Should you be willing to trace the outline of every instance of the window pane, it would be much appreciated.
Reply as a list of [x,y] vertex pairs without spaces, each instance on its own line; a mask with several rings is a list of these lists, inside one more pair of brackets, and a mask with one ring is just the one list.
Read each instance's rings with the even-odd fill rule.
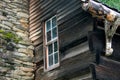
[[53,38],[57,37],[57,28],[53,28],[52,33],[52,38],[55,39]]
[[58,63],[58,53],[55,53],[54,56],[55,60],[55,64]]
[[50,55],[49,58],[49,66],[53,65],[53,55]]
[[56,25],[56,18],[55,16],[52,20],[52,27],[55,27]]
[[55,53],[58,49],[57,42],[58,41],[54,42],[54,51]]
[[49,55],[53,53],[53,48],[51,43],[49,46],[48,44],[48,51]]
[[49,31],[51,29],[51,25],[50,21],[47,21],[46,24],[46,31]]
[[51,31],[50,31],[48,32],[47,33],[47,42],[51,40]]

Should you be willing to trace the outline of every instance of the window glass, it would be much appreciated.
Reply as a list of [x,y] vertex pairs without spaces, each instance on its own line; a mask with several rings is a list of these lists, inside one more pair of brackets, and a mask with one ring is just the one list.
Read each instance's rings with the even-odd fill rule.
[[58,53],[59,55],[58,48],[58,41],[57,43],[58,40],[57,35],[58,37],[57,32],[57,28],[56,17],[53,17],[51,18],[48,20],[47,20],[45,24],[46,24],[45,27],[46,28],[45,33],[46,37],[45,35],[46,40],[45,38],[46,43],[45,46],[47,47],[47,51],[45,52],[47,52],[45,57],[46,57],[47,60],[45,61],[48,61],[46,67],[49,68],[49,66],[51,70],[51,68],[55,68],[56,65],[60,65],[56,63],[59,63],[59,59],[58,61],[59,56]]
[[51,24],[50,20],[46,22],[46,31],[48,32],[51,28]]
[[57,28],[53,28],[52,33],[52,38],[55,39],[53,38],[57,37]]
[[49,46],[48,44],[48,53],[51,54],[53,53],[53,48],[51,43]]
[[54,51],[55,53],[58,49],[57,45],[57,41],[55,42],[54,43]]
[[47,33],[47,42],[51,40],[51,31],[50,31],[48,32]]
[[56,18],[55,16],[52,20],[52,27],[56,27]]
[[53,55],[50,55],[49,58],[49,66],[53,65]]
[[56,53],[54,54],[55,60],[55,64],[58,63],[58,53]]

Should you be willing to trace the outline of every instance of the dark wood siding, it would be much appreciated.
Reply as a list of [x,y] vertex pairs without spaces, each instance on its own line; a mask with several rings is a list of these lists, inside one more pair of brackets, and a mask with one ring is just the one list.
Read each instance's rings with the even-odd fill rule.
[[[40,9],[40,0],[30,0],[30,19],[29,17],[30,22],[29,23],[30,27],[29,32],[30,30],[30,36],[31,42],[32,40],[35,46],[41,43],[42,43],[42,37],[40,36],[42,36],[41,32],[42,34],[42,28],[41,23],[39,19],[40,17],[39,18],[40,14],[39,11],[40,13],[39,7]],[[39,41],[38,42],[38,40],[39,40]]]
[[34,61],[35,63],[39,63],[43,58],[43,43],[42,45],[43,41],[42,27],[40,19],[40,12],[41,4],[40,6],[41,0],[30,0],[30,6],[29,10],[30,16],[29,20],[30,22],[29,23],[30,27],[29,25],[30,38],[29,36],[30,39],[33,43],[35,47],[35,56],[34,54],[35,58]]
[[100,64],[95,66],[96,72],[96,77],[101,80],[104,80],[102,79],[107,80],[119,80],[120,78],[119,76],[120,72],[120,68],[119,70],[120,64],[120,48],[119,50],[120,46],[120,41],[119,43],[120,39],[120,36],[116,35],[114,35],[113,42],[112,41],[112,46],[114,51],[112,55],[107,57],[103,56],[101,56],[100,60]]
[[[30,0],[30,30],[29,28],[30,34],[30,38],[33,43],[35,47],[35,62],[37,63],[41,63],[37,66],[41,65],[40,66],[36,71],[36,80],[40,80],[40,77],[44,80],[47,78],[50,80],[52,80],[58,78],[62,80],[61,77],[62,77],[69,73],[70,71],[75,69],[75,71],[70,74],[78,74],[78,70],[82,76],[82,72],[85,73],[90,73],[88,65],[92,62],[94,58],[91,58],[94,56],[90,55],[90,54],[87,41],[87,37],[88,31],[92,30],[93,22],[93,21],[90,15],[82,10],[81,5],[81,1],[79,0]],[[43,27],[45,21],[55,15],[56,15],[57,19],[58,31],[59,40],[60,60],[60,67],[53,70],[49,73],[51,74],[56,73],[54,72],[58,71],[57,75],[55,74],[52,76],[48,77],[48,74],[43,72],[43,39]],[[85,46],[86,47],[81,48],[81,49],[76,46],[78,46],[82,47],[82,43],[86,43]],[[58,74],[62,74],[62,72],[66,72],[63,75],[57,76]],[[79,64],[83,62],[87,63],[85,64]],[[74,63],[75,61],[76,65],[73,65],[72,62]],[[74,50],[78,50],[76,51],[74,56]],[[73,67],[70,67],[68,66],[72,66]],[[76,75],[72,76],[75,77]],[[86,60],[83,59],[86,58]],[[67,76],[70,77],[70,75]],[[73,56],[73,60],[72,58]],[[68,69],[66,68],[68,67]],[[84,52],[81,52],[82,51]],[[67,63],[69,64],[66,64]],[[77,66],[78,65],[80,66]],[[85,71],[87,72],[84,72]]]
[[[93,71],[94,72],[95,72],[93,76],[95,78],[101,80],[119,80],[120,78],[118,75],[120,74],[119,68],[120,66],[120,48],[119,50],[120,46],[120,38],[119,31],[120,29],[118,28],[115,35],[114,36],[112,40],[112,47],[114,51],[113,51],[112,55],[108,56],[105,56],[105,37],[104,33],[105,35],[104,30],[104,20],[97,20],[93,23],[95,23],[95,27],[94,31],[90,32],[93,33],[93,34],[94,35],[90,36],[92,34],[89,34],[89,39],[90,37],[92,41],[91,41],[90,45],[91,49],[90,49],[93,53],[98,54],[98,53],[100,54],[99,63],[100,64],[94,64]],[[97,58],[96,60],[98,60]]]

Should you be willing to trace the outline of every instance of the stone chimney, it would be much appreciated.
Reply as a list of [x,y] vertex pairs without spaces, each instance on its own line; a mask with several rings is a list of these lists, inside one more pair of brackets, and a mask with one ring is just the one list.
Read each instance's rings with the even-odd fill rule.
[[35,65],[33,63],[33,53],[34,47],[31,42],[29,38],[29,34],[28,30],[29,26],[28,24],[29,14],[29,0],[0,0],[0,80],[33,80],[34,78],[34,69]]

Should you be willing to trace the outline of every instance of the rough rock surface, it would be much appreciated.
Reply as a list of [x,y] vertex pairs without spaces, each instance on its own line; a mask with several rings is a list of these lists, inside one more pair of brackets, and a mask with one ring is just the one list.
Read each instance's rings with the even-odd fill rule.
[[34,65],[33,63],[33,52],[34,48],[30,40],[29,39],[28,25],[29,11],[28,0],[0,0],[0,80],[33,80],[34,76],[33,72],[34,72],[35,63]]

